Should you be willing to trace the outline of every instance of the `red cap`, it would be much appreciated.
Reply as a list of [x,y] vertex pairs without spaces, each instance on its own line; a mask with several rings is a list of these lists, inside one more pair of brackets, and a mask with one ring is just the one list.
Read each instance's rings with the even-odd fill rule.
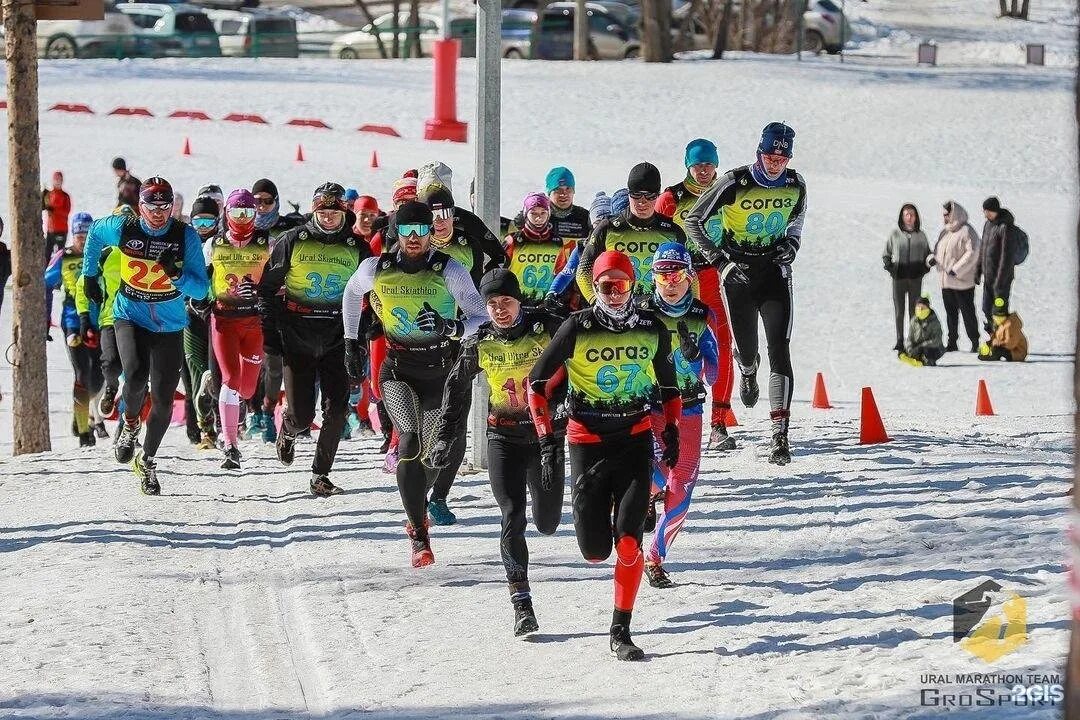
[[353,208],[354,213],[358,214],[363,211],[368,211],[379,212],[379,207],[376,198],[368,195],[360,195],[353,203]]
[[592,267],[592,277],[594,282],[604,273],[613,270],[617,270],[622,272],[628,276],[631,280],[635,280],[635,272],[633,264],[629,256],[621,252],[612,250],[608,250],[601,253],[596,259]]

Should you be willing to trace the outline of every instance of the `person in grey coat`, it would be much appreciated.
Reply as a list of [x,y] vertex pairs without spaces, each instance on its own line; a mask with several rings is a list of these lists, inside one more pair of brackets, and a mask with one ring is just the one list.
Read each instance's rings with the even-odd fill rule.
[[983,328],[990,334],[994,333],[993,315],[995,298],[1003,298],[1007,306],[1009,301],[1015,268],[1012,250],[1013,236],[1016,232],[1014,217],[1009,210],[1001,207],[999,199],[993,196],[986,199],[983,204],[983,209],[986,220],[983,230],[977,277],[981,277],[983,285],[982,308],[985,320]]
[[904,351],[904,331],[921,295],[922,279],[935,263],[928,241],[922,230],[918,209],[908,202],[901,207],[896,227],[891,231],[882,256],[884,268],[892,278],[892,284],[896,338],[894,350]]

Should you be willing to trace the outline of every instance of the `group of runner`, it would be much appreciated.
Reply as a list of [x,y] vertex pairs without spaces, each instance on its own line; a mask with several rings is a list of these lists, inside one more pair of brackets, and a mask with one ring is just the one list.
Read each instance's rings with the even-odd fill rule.
[[[542,534],[553,534],[561,521],[567,454],[575,531],[583,558],[596,563],[616,555],[610,648],[622,660],[644,657],[630,636],[631,617],[642,576],[659,589],[674,585],[663,563],[685,520],[698,473],[702,445],[723,451],[736,447],[728,430],[735,361],[741,374],[740,397],[749,408],[759,400],[757,318],[763,320],[768,348],[772,463],[789,462],[791,266],[799,247],[806,202],[803,179],[789,167],[795,132],[783,123],[765,126],[754,163],[719,175],[716,145],[698,138],[685,148],[686,178],[665,190],[658,168],[644,161],[630,169],[625,189],[596,196],[589,209],[575,204],[575,180],[569,168],[552,168],[544,192],[530,193],[498,236],[455,200],[450,169],[436,161],[395,181],[392,207],[383,212],[376,199],[328,181],[314,191],[309,213],[282,213],[277,187],[265,179],[225,195],[216,185],[201,188],[186,222],[178,217],[176,195],[163,177],[142,182],[136,208],[124,204],[106,218],[74,217],[72,243],[57,255],[46,276],[68,292],[62,319],[75,372],[73,427],[85,445],[106,433],[103,421],[119,407],[119,427],[113,446],[117,462],[131,464],[145,494],[161,493],[156,455],[173,412],[174,394],[183,377],[188,401],[188,437],[193,443],[221,449],[225,469],[242,469],[241,438],[256,437],[274,443],[281,464],[293,464],[297,439],[321,416],[309,487],[314,496],[327,497],[343,492],[330,478],[340,440],[350,433],[352,412],[359,432],[373,434],[368,407],[375,403],[388,471],[396,476],[415,568],[435,562],[429,526],[456,522],[446,500],[464,456],[474,377],[484,372],[489,390],[486,437],[489,481],[502,515],[501,552],[518,636],[538,630],[528,577],[527,495],[531,497],[533,523]],[[703,427],[707,384],[713,389],[708,438]],[[279,425],[274,421],[283,383],[285,399]]]

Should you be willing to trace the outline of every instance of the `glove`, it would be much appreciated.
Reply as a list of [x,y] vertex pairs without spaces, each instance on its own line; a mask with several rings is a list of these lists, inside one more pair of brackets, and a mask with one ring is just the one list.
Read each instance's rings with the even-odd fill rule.
[[363,341],[355,339],[345,339],[345,366],[350,382],[358,385],[363,382],[367,375],[367,362],[368,356],[367,349]]
[[416,320],[417,327],[422,331],[449,338],[461,337],[464,333],[464,325],[461,321],[444,319],[429,303],[425,302],[422,309],[418,312]]
[[679,321],[677,325],[680,352],[685,360],[690,363],[696,362],[700,359],[702,354],[698,342],[691,335],[685,321]]
[[749,284],[750,280],[745,271],[748,267],[747,265],[734,262],[727,258],[723,258],[717,262],[716,266],[724,283],[741,284]]
[[937,264],[936,258],[934,256],[930,256],[927,261],[928,267],[935,267]]
[[773,260],[776,265],[789,265],[795,260],[797,249],[797,244],[791,237],[786,237],[780,242],[772,249],[774,253]]
[[544,311],[553,316],[561,318],[567,317],[569,313],[569,309],[565,302],[555,293],[548,293],[544,298],[541,306]]
[[99,342],[97,330],[93,328],[90,318],[89,313],[81,313],[79,317],[80,319],[80,336],[83,344],[92,349],[98,347]]
[[164,273],[174,280],[181,276],[182,270],[178,263],[180,258],[174,249],[168,247],[159,252],[155,260],[162,269]]
[[283,355],[283,343],[280,331],[275,328],[269,328],[264,326],[263,331],[263,348],[265,353],[279,356]]
[[539,437],[541,465],[541,484],[543,489],[549,489],[557,484],[561,485],[564,481],[564,445],[561,437],[557,438],[553,435],[549,434]]
[[453,439],[437,438],[427,456],[426,465],[434,469],[439,469],[447,467],[450,461],[450,454],[453,444]]
[[668,422],[661,434],[661,439],[664,445],[661,457],[662,461],[669,468],[673,468],[677,465],[679,457],[679,435],[677,425]]
[[212,306],[212,302],[208,299],[197,300],[193,298],[188,298],[187,304],[190,311],[204,321],[208,319]]
[[245,275],[243,279],[232,289],[232,294],[239,299],[246,301],[251,301],[258,298],[257,286],[250,275]]
[[99,280],[99,276],[84,276],[84,291],[88,299],[100,307],[104,304],[104,297]]
[[895,264],[891,261],[884,261],[884,269],[892,276],[895,272]]
[[947,275],[954,278],[957,276],[955,271],[953,270],[949,270],[947,273]]

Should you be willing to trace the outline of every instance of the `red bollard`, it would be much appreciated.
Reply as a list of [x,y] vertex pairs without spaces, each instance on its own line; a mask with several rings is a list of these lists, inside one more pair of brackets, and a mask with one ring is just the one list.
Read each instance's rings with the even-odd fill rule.
[[467,142],[467,124],[457,120],[456,111],[456,65],[460,50],[460,41],[456,39],[443,39],[434,42],[432,53],[434,60],[435,83],[434,90],[434,117],[425,122],[425,140],[447,140],[457,142]]

